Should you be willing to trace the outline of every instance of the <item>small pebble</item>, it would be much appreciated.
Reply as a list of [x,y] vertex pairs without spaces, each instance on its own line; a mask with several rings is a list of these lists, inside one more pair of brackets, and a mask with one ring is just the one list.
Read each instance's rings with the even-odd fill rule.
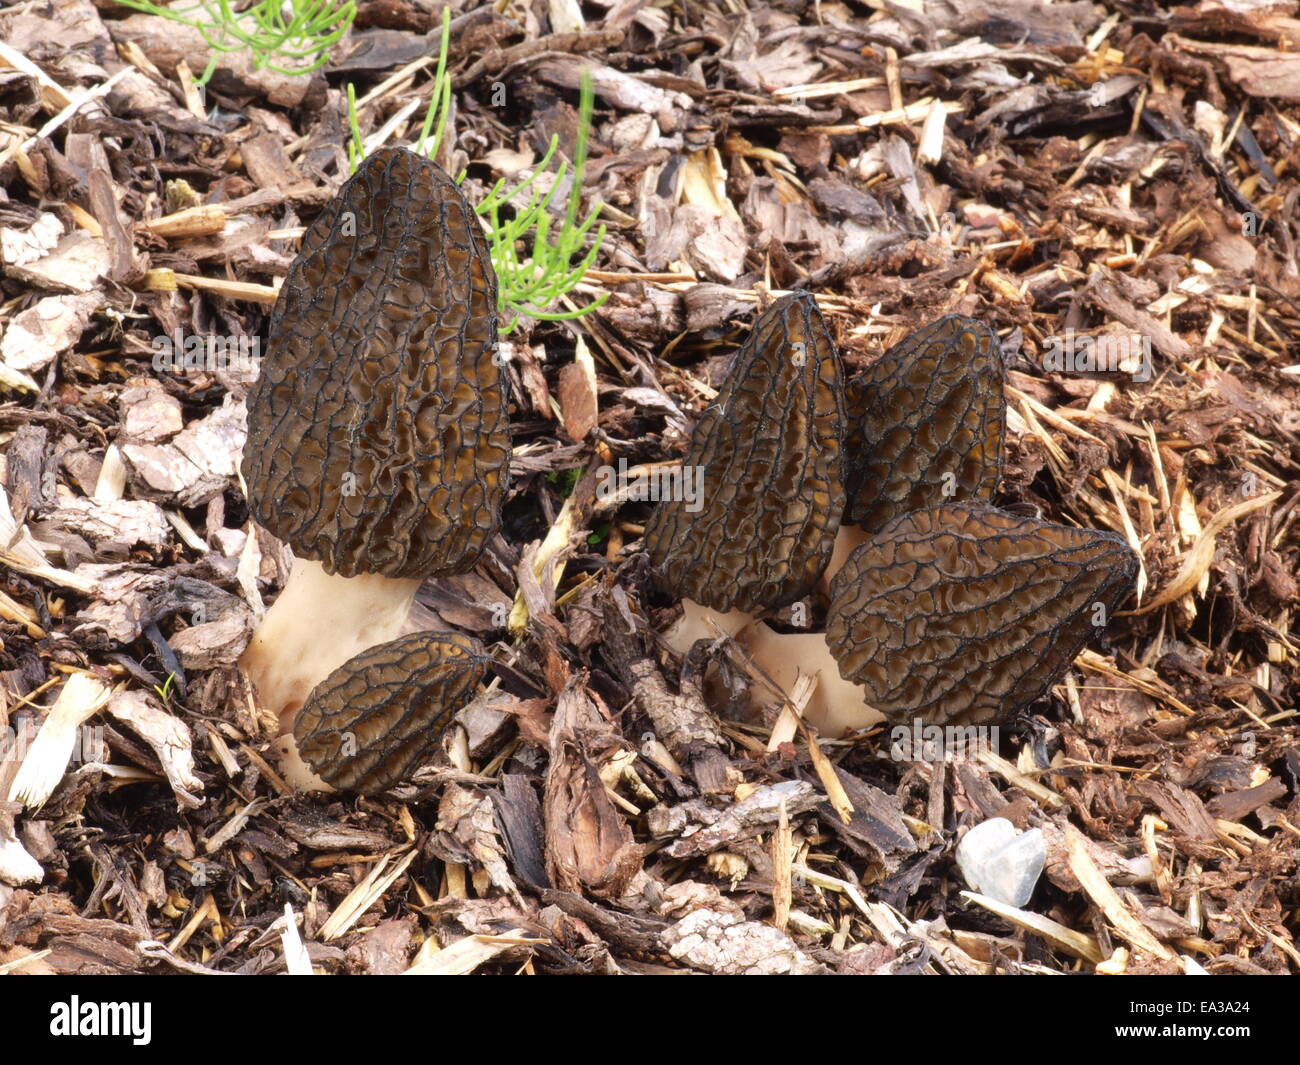
[[1012,823],[1004,818],[992,818],[970,830],[958,845],[956,855],[958,867],[971,889],[1008,905],[1022,907],[1029,901],[1045,863],[1046,847],[1042,832],[1036,828],[1019,834]]

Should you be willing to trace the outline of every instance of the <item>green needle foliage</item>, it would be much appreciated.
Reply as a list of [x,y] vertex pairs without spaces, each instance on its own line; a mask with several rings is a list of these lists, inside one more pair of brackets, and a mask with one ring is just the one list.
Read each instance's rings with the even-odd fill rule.
[[148,0],[116,0],[119,4],[134,10],[179,22],[199,31],[213,52],[208,65],[197,81],[201,86],[211,79],[222,54],[243,50],[252,52],[256,69],[268,69],[287,75],[308,74],[325,65],[329,60],[328,49],[346,33],[356,14],[355,0],[255,0],[251,4],[236,0],[199,0],[187,6],[166,7]]
[[[606,232],[603,225],[598,228],[585,255],[581,251],[603,205],[597,203],[586,217],[578,220],[594,99],[590,74],[584,70],[580,90],[579,120],[568,199],[559,225],[555,225],[549,210],[569,171],[569,164],[562,160],[552,173],[548,188],[543,192],[538,178],[549,169],[558,147],[558,138],[553,136],[547,151],[529,178],[507,190],[503,178],[474,209],[486,221],[490,253],[499,281],[499,309],[509,317],[502,334],[507,336],[524,316],[541,320],[569,320],[588,314],[607,301],[608,292],[575,311],[548,310],[579,283],[595,260]],[[444,9],[440,49],[430,101],[414,150],[435,160],[449,121],[452,85],[447,66],[450,29],[450,10]],[[347,94],[352,138],[347,150],[353,172],[366,155],[356,108],[355,90],[349,83]]]
[[[570,320],[597,309],[609,296],[603,292],[596,300],[577,310],[560,312],[546,310],[576,286],[594,262],[606,232],[603,224],[597,231],[585,256],[574,264],[601,209],[599,203],[579,222],[581,184],[584,176],[593,95],[589,72],[584,71],[580,92],[579,119],[570,192],[562,220],[553,234],[549,209],[569,168],[567,162],[561,161],[546,192],[534,187],[540,174],[546,172],[557,149],[558,138],[553,136],[547,151],[531,176],[514,188],[504,192],[504,180],[499,181],[475,210],[489,218],[489,242],[500,286],[502,307],[515,314],[504,327],[508,335],[522,314],[540,320]],[[502,207],[514,206],[513,218],[503,218]],[[518,206],[518,198],[528,195],[527,206]],[[531,250],[521,257],[520,248]]]

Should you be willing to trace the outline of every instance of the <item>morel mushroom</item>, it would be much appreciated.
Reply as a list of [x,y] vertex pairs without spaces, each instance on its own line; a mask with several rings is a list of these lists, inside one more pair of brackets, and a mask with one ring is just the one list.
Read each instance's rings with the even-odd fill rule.
[[1005,428],[1004,369],[999,339],[992,330],[973,318],[950,314],[910,334],[846,383],[846,504],[844,523],[828,573],[831,577],[852,550],[898,515],[947,502],[991,499],[1000,479]]
[[380,792],[399,782],[430,753],[450,716],[470,702],[486,672],[489,660],[477,640],[458,633],[418,632],[368,649],[341,666],[315,687],[293,726],[298,754],[319,778],[334,788],[370,795]]
[[273,309],[266,357],[249,403],[249,431],[242,467],[254,519],[293,548],[296,558],[289,580],[240,658],[263,707],[277,714],[286,732],[314,685],[355,654],[399,635],[421,580],[471,569],[498,525],[510,458],[506,402],[495,354],[497,286],[488,250],[475,214],[445,172],[423,157],[398,147],[372,154],[308,228]]
[[[826,639],[845,679],[861,686],[868,706],[896,723],[919,718],[930,724],[980,724],[1006,721],[1052,686],[1131,589],[1139,565],[1135,554],[1118,534],[1053,524],[974,503],[941,505],[899,516],[854,552],[833,580]],[[827,735],[862,726],[869,716],[865,707],[842,704],[814,722]]]
[[703,412],[693,432],[684,464],[700,468],[701,499],[661,502],[648,524],[645,538],[650,557],[666,586],[684,601],[684,617],[667,639],[678,651],[685,651],[695,639],[714,636],[709,619],[730,635],[751,623],[755,613],[792,603],[811,589],[828,562],[843,508],[843,388],[838,354],[812,294],[796,293],[777,300],[761,314],[737,355],[714,404]]

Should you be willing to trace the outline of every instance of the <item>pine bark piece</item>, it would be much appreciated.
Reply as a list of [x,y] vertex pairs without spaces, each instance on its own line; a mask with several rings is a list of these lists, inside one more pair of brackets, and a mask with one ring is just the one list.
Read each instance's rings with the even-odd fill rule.
[[586,344],[580,337],[577,342],[573,361],[561,367],[558,380],[558,394],[563,424],[566,434],[576,443],[581,443],[598,423],[599,417],[598,394],[598,382],[594,361]]
[[647,528],[646,541],[652,562],[672,592],[718,611],[772,609],[796,600],[811,588],[828,561],[843,509],[843,389],[839,357],[813,296],[798,292],[775,302],[762,314],[738,354],[714,404],[700,416],[685,459],[685,469],[700,468],[700,497],[693,505],[683,498],[659,504]]
[[490,662],[478,641],[462,634],[419,632],[368,649],[333,672],[313,689],[292,730],[301,756],[318,776],[334,788],[374,795],[399,782],[430,753],[451,716],[472,700]]
[[1010,514],[984,504],[948,504],[908,514],[893,521],[854,552],[832,583],[826,638],[845,678],[864,687],[868,703],[895,722],[919,718],[936,725],[1006,722],[1055,683],[1131,590],[1139,562],[1125,541],[1114,533],[1068,527]]
[[651,652],[652,640],[644,621],[622,588],[614,586],[602,601],[603,633],[607,664],[631,692],[638,708],[650,719],[656,734],[670,752],[689,772],[702,792],[717,794],[735,789],[727,771],[731,761],[724,752],[726,741],[700,690],[704,667],[689,653],[677,693],[672,693]]
[[999,339],[991,329],[974,319],[950,314],[908,336],[846,384],[846,472],[848,501],[844,521],[874,532],[902,513],[944,503],[991,498],[1001,476],[1005,423],[1004,368]]
[[545,781],[543,803],[546,869],[550,882],[560,889],[582,893],[598,898],[619,898],[642,867],[645,848],[638,844],[624,814],[613,803],[599,771],[625,742],[607,715],[589,697],[580,678],[571,676],[557,696],[555,715],[549,739],[549,758]]
[[488,249],[476,216],[449,177],[431,161],[401,148],[373,152],[307,230],[272,313],[266,357],[249,405],[249,433],[242,466],[255,519],[304,558],[319,561],[327,573],[351,577],[365,571],[391,577],[438,577],[471,569],[496,526],[507,483],[510,451],[506,398],[495,354],[497,285]]

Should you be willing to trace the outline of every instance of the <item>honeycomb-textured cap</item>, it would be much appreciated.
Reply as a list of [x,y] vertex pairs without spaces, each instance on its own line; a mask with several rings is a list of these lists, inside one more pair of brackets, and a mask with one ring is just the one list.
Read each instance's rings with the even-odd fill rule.
[[1005,420],[1004,367],[998,336],[984,324],[963,315],[949,315],[915,332],[886,351],[877,362],[847,381],[846,465],[847,502],[844,520],[868,531],[878,530],[899,514],[944,503],[991,498],[1001,476]]
[[646,529],[649,556],[671,592],[719,611],[773,609],[797,599],[812,587],[829,559],[843,509],[842,434],[844,412],[840,359],[813,296],[803,292],[780,298],[761,315],[738,354],[714,403],[703,412],[694,430],[684,462],[685,473],[699,472],[699,498],[660,502]]
[[326,571],[350,577],[362,573],[415,578],[461,573],[472,567],[499,521],[510,456],[506,399],[495,355],[497,285],[484,238],[473,211],[444,171],[422,156],[397,147],[373,153],[309,227],[274,306],[262,372],[249,400],[249,429],[242,466],[254,518],[303,557],[321,562]]
[[419,632],[370,648],[345,663],[314,688],[292,730],[301,757],[321,779],[337,789],[373,795],[400,782],[430,754],[450,717],[472,700],[490,662],[478,641],[458,633]]
[[1009,720],[1059,679],[1091,636],[1099,632],[1131,589],[1138,567],[1137,557],[1122,538],[1110,532],[1074,528],[1014,515],[983,504],[951,504],[902,515],[857,549],[832,581],[826,640],[844,678],[865,688],[867,702],[894,722],[920,718],[932,724],[976,724]]

